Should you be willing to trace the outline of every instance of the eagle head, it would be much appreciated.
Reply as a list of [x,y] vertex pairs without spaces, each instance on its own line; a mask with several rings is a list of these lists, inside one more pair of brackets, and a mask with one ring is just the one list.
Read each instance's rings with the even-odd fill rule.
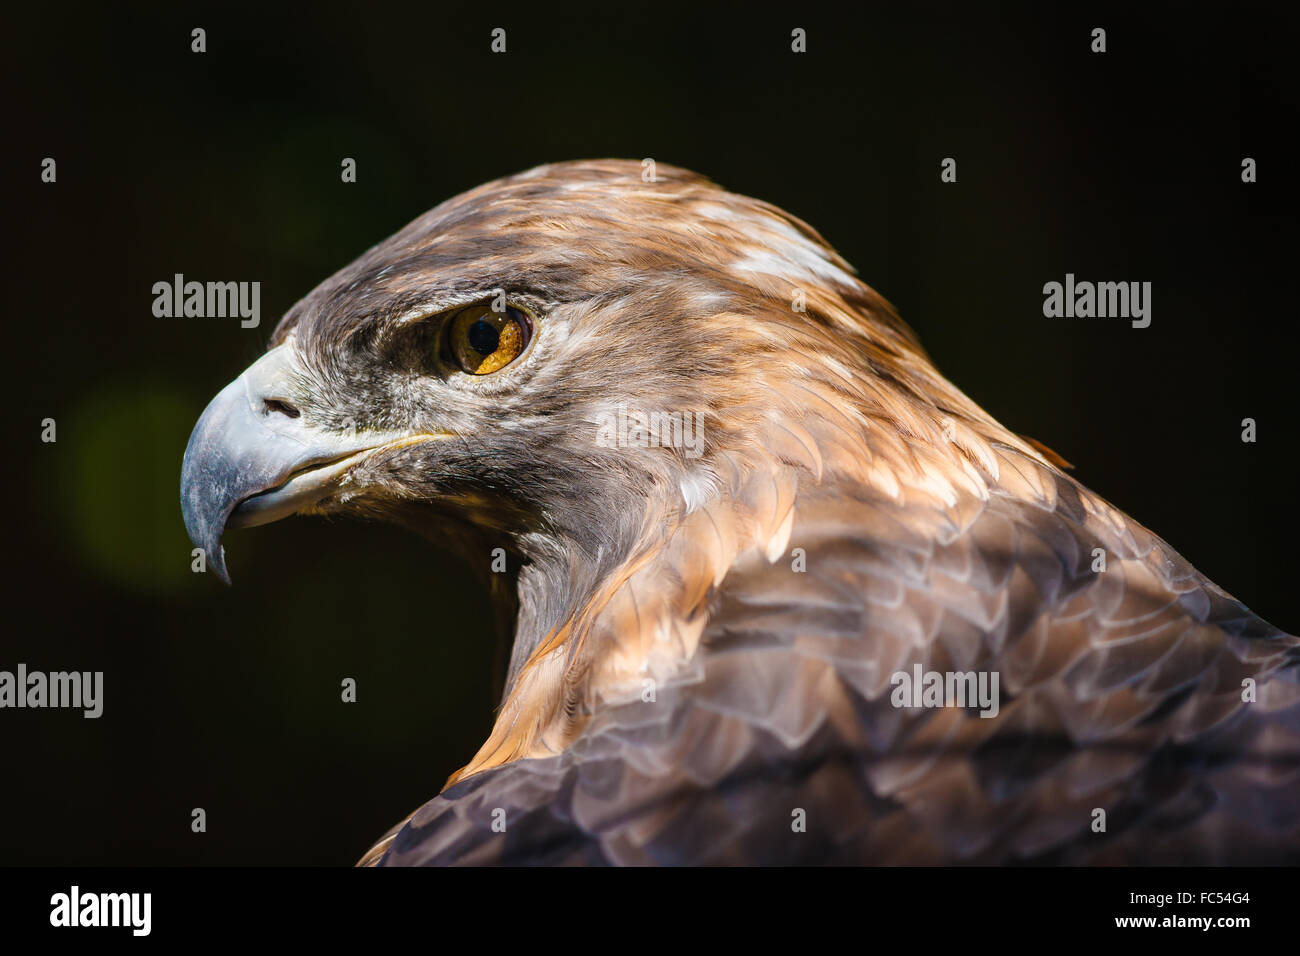
[[662,164],[647,178],[640,162],[596,161],[552,164],[486,184],[433,209],[317,287],[283,317],[265,354],[212,400],[194,430],[184,456],[181,499],[187,529],[217,574],[228,583],[221,534],[296,514],[347,513],[394,521],[482,556],[498,545],[528,561],[585,559],[593,580],[626,559],[651,522],[664,526],[742,478],[753,454],[819,455],[796,421],[868,372],[883,399],[917,398],[916,386],[939,382],[910,332],[811,227],[772,205],[725,191],[698,175]]

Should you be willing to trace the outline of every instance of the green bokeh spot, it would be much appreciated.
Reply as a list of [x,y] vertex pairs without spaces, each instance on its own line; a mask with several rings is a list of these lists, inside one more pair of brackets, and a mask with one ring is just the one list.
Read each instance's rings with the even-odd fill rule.
[[116,383],[89,397],[58,421],[58,447],[66,455],[59,480],[46,484],[61,497],[54,510],[67,516],[69,534],[78,545],[81,557],[94,572],[134,591],[157,594],[181,591],[196,577],[190,570],[191,547],[180,515],[179,488],[181,462],[188,436],[200,412],[177,391],[164,385]]

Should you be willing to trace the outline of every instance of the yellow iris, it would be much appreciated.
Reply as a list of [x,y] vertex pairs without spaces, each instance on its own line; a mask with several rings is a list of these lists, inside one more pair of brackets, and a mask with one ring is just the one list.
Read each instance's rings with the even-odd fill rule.
[[520,355],[526,345],[523,318],[517,310],[509,308],[503,313],[497,313],[483,305],[462,309],[451,320],[450,343],[453,354],[463,370],[473,375],[485,375],[503,368]]

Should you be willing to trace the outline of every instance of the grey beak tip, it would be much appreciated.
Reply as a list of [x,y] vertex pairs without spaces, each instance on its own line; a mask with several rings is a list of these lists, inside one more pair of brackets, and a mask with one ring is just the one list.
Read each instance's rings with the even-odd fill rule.
[[210,566],[218,578],[224,585],[228,587],[232,586],[232,582],[225,564],[224,553],[224,547],[218,544],[216,552],[212,559]]
[[221,542],[227,517],[233,504],[224,496],[224,489],[230,478],[220,458],[212,458],[210,452],[213,436],[208,426],[211,420],[206,410],[192,433],[183,457],[181,473],[180,501],[185,528],[193,544],[204,552],[206,565],[227,587],[231,584]]
[[232,584],[225,562],[224,547],[221,543],[222,529],[213,527],[210,522],[203,520],[202,513],[188,504],[186,493],[188,489],[183,484],[182,491],[182,510],[187,531],[193,544],[203,552],[207,568],[214,572],[218,579],[228,586]]

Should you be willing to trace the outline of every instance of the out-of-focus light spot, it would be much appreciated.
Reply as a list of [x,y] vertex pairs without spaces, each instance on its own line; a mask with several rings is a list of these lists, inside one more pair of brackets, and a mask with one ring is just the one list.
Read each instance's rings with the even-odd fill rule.
[[190,431],[200,412],[175,389],[161,384],[115,383],[89,396],[59,420],[58,442],[67,453],[67,465],[46,488],[59,498],[50,510],[64,516],[69,537],[78,545],[78,554],[93,571],[121,586],[143,593],[173,593],[188,587],[198,576],[191,571],[191,545],[182,521],[179,499],[180,464]]

